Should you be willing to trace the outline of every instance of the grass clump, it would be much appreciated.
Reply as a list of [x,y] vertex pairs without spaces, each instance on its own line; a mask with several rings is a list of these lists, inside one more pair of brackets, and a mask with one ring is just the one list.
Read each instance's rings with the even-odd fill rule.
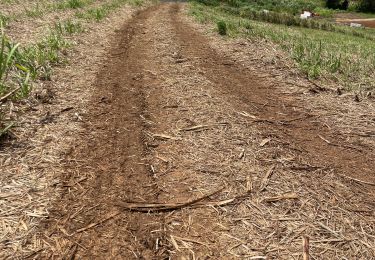
[[66,0],[62,1],[59,1],[55,3],[52,4],[50,8],[52,10],[58,10],[73,9],[77,9],[82,8],[94,2],[96,0]]
[[67,5],[69,8],[74,9],[82,8],[84,5],[84,3],[80,0],[68,0]]
[[106,17],[107,12],[106,9],[102,8],[95,8],[90,10],[89,11],[89,17],[94,20],[99,21]]
[[62,51],[70,46],[69,42],[63,38],[63,35],[57,30],[51,30],[49,34],[43,39],[38,43],[25,47],[21,47],[16,50],[14,54],[15,67],[22,72],[27,75],[33,80],[37,79],[46,80],[50,80],[51,78],[52,66],[63,62],[61,51]]
[[[15,91],[15,95],[19,97],[23,97],[29,94],[31,88],[29,84],[29,79],[30,73],[26,70],[18,69],[19,64],[17,64],[16,59],[16,54],[19,49],[19,44],[14,44],[9,41],[5,34],[2,23],[0,23],[0,86],[0,95],[4,95],[9,91]],[[17,88],[17,82],[19,86]]]
[[12,46],[9,42],[4,33],[2,29],[1,31],[0,48],[0,94],[2,94],[7,91],[7,87],[5,84],[5,80],[6,80],[11,69],[12,64],[13,62],[14,54],[17,49],[19,45],[20,44],[14,45]]
[[218,32],[220,35],[227,35],[227,26],[225,22],[226,21],[221,20],[217,22],[217,26]]
[[71,35],[76,33],[80,33],[84,31],[83,27],[81,23],[77,21],[73,21],[70,19],[67,20],[62,22],[60,21],[56,23],[55,24],[54,28],[59,34],[64,35]]
[[7,24],[9,20],[9,17],[6,16],[0,13],[0,23],[1,27],[5,27]]
[[99,7],[97,8],[93,8],[89,9],[85,12],[82,12],[76,13],[76,17],[85,19],[90,20],[94,20],[98,22],[105,18],[108,13],[107,9],[103,7]]

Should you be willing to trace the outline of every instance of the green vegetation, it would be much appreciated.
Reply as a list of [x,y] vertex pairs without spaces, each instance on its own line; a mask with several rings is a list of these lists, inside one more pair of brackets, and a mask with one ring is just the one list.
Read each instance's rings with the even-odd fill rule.
[[70,46],[69,44],[58,31],[51,31],[47,36],[38,43],[24,48],[18,46],[8,42],[9,49],[15,49],[12,54],[13,68],[12,67],[13,73],[22,81],[18,81],[21,87],[18,94],[18,98],[26,97],[29,93],[32,87],[28,83],[30,78],[33,80],[37,79],[46,80],[50,79],[52,65],[60,63],[62,61],[60,51]]
[[326,0],[326,7],[332,9],[336,9],[347,10],[349,6],[349,0]]
[[[58,2],[44,1],[40,1],[31,9],[19,15],[10,17],[6,17],[0,14],[0,103],[7,99],[17,100],[29,96],[32,89],[32,83],[36,80],[51,80],[53,66],[67,62],[65,56],[66,51],[72,44],[69,36],[84,31],[84,27],[79,20],[68,19],[63,21],[56,22],[50,29],[46,36],[36,43],[24,47],[9,40],[4,33],[4,28],[7,22],[25,15],[32,17],[40,17],[49,12],[55,10],[76,9],[81,8],[94,2],[94,0],[67,0]],[[112,0],[96,8],[90,8],[86,11],[77,11],[77,13],[85,14],[80,18],[99,21],[110,14],[110,12],[126,3],[137,6],[142,4],[142,0]],[[0,139],[7,135],[11,128],[15,127],[15,122],[9,122],[5,118],[0,110]],[[1,0],[1,3],[7,3],[12,4],[19,0]]]
[[225,22],[226,21],[221,21],[223,20],[217,22],[218,31],[220,35],[226,35],[227,33],[227,26]]
[[[297,8],[302,8],[310,5],[311,1],[301,0],[289,1],[289,8],[282,0],[279,5],[270,0],[262,1],[262,6],[257,2],[248,2],[244,0],[226,0],[219,2],[215,0],[198,0],[198,2],[205,4],[203,5],[214,7],[218,10],[234,15],[249,19],[261,21],[278,24],[284,24],[290,26],[298,26],[308,28],[345,33],[368,39],[375,40],[375,35],[373,30],[360,29],[337,25],[326,19],[300,19],[300,17],[284,11],[289,11],[294,10]],[[271,9],[276,10],[282,10],[280,11],[271,11],[260,8],[269,2],[274,4]],[[330,9],[322,8],[318,10],[326,11]],[[302,4],[306,1],[305,5]],[[316,3],[318,1],[312,1]]]
[[331,17],[337,13],[342,13],[346,10],[353,12],[359,11],[364,12],[374,12],[375,4],[374,0],[299,0],[225,0],[221,1],[217,0],[198,0],[202,3],[209,6],[218,6],[224,4],[230,7],[240,9],[249,9],[252,11],[258,11],[258,12],[266,10],[272,12],[287,14],[294,16],[299,15],[304,9],[318,14],[322,17]]
[[106,17],[107,17],[109,13],[113,10],[118,8],[124,4],[126,3],[131,4],[136,6],[140,6],[142,4],[142,0],[114,0],[112,1],[104,4],[98,7],[92,8],[90,8],[85,11],[76,13],[76,17],[81,18],[83,18],[87,20],[91,20],[100,21]]
[[[98,7],[100,8],[92,8],[87,10],[87,12],[82,14],[81,17],[82,17],[89,20],[94,20],[99,21],[106,17],[107,13],[107,8],[103,7]],[[79,14],[78,15],[79,17]]]
[[80,8],[84,6],[84,3],[80,0],[68,0],[67,5],[69,8],[74,9]]
[[[19,44],[12,44],[7,38],[1,26],[0,27],[1,31],[0,48],[0,95],[3,95],[8,92],[12,87],[13,91],[17,90],[17,96],[21,98],[27,96],[30,90],[29,79],[30,75],[28,71],[19,70],[18,68],[22,68],[22,66],[17,63],[16,59],[17,53],[19,50]],[[7,85],[8,81],[13,82],[13,84]],[[18,82],[18,87],[13,85]]]
[[[302,10],[308,10],[315,11],[325,7],[324,0],[264,0],[248,0],[250,1],[242,0],[224,0],[225,3],[232,7],[239,8],[243,7],[250,8],[253,10],[258,11],[268,10],[273,12],[286,13],[294,15],[300,14]],[[211,6],[215,4],[216,6],[220,4],[220,2],[215,0],[203,0],[201,2]]]
[[20,45],[18,44],[13,46],[9,44],[9,42],[4,33],[2,29],[1,34],[0,57],[0,93],[4,93],[6,87],[4,83],[7,78],[9,72],[13,61],[14,53],[18,47]]
[[[349,89],[368,88],[375,88],[375,45],[373,41],[365,37],[357,36],[352,33],[334,32],[320,30],[301,27],[291,27],[281,24],[274,24],[257,21],[225,11],[220,5],[210,5],[198,3],[191,3],[190,13],[199,21],[203,23],[224,21],[226,23],[227,33],[230,37],[245,37],[257,40],[265,40],[270,41],[280,46],[296,63],[299,68],[310,78],[326,77],[338,81]],[[369,29],[369,35],[373,35],[374,31]]]
[[[13,126],[14,128],[15,123],[13,122],[10,123],[4,127],[2,128],[0,128],[0,139],[7,135],[9,131]],[[1,117],[0,119],[1,121]]]
[[3,4],[10,4],[19,3],[19,0],[0,0],[0,3]]
[[0,13],[0,24],[5,27],[6,26],[9,19],[10,18]]
[[[64,56],[66,51],[72,44],[66,37],[74,34],[83,32],[84,28],[80,21],[69,19],[57,22],[51,27],[48,34],[38,42],[24,47],[10,41],[6,36],[4,32],[5,23],[2,21],[6,18],[0,20],[1,37],[0,40],[0,98],[8,93],[16,90],[11,97],[17,99],[27,97],[31,90],[33,80],[50,80],[53,66],[64,63],[66,60]],[[83,12],[78,10],[77,14],[83,14],[81,18],[99,21],[110,14],[110,12],[120,7],[126,3],[137,5],[142,4],[141,0],[113,0],[95,8],[90,8]],[[94,1],[92,0],[69,0],[60,2],[64,4],[59,6],[61,8],[70,8],[77,9]],[[28,11],[28,15],[34,17],[44,14],[43,9],[37,4],[34,9]]]
[[64,35],[71,35],[77,33],[83,32],[84,31],[83,27],[81,23],[77,21],[73,21],[70,19],[67,20],[62,22],[60,21],[56,23],[55,24],[55,29],[59,34]]
[[[36,18],[37,17],[41,17],[46,14],[55,11],[62,11],[68,9],[81,9],[95,2],[95,0],[71,0],[55,1],[51,2],[51,1],[44,0],[42,1],[37,1],[35,5],[31,8],[25,8],[23,13],[21,13],[7,17],[1,14],[0,10],[0,21],[3,21],[3,25],[5,26],[7,21],[8,22],[15,19],[19,19],[25,16],[30,17]],[[5,1],[3,0],[3,4],[12,4],[14,5],[18,3],[18,1],[12,0]]]
[[283,24],[289,26],[298,26],[307,28],[338,32],[349,34],[360,37],[375,40],[375,35],[372,30],[361,29],[355,28],[355,29],[345,26],[337,25],[329,21],[324,20],[320,19],[316,20],[312,19],[300,19],[299,17],[291,15],[287,13],[282,13],[270,11],[257,11],[250,8],[242,8],[242,9],[230,7],[224,4],[216,7],[218,9],[229,14],[235,15],[244,18],[261,21],[278,24]]
[[373,0],[361,0],[359,4],[358,3],[358,8],[360,11],[367,12],[375,12],[375,1]]
[[36,18],[36,17],[40,17],[43,16],[44,12],[43,8],[40,7],[39,3],[36,3],[36,4],[33,9],[25,9],[25,12],[26,16]]
[[366,12],[370,13],[370,12],[374,13],[375,11],[375,1],[373,0],[326,0],[326,7],[332,9],[337,9],[353,11]]
[[63,0],[65,1],[60,1],[56,3],[49,4],[46,8],[50,10],[56,10],[75,9],[84,8],[84,7],[89,5],[96,1],[94,0]]

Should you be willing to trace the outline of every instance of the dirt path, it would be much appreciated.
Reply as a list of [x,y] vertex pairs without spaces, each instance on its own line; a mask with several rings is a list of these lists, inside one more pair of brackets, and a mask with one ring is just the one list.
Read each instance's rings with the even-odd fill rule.
[[373,28],[375,28],[375,18],[359,19],[342,18],[338,18],[337,17],[336,22],[341,23],[348,24],[353,23],[357,23],[361,24],[366,27]]
[[[374,187],[363,182],[374,183],[375,175],[371,168],[374,157],[373,148],[359,144],[327,129],[312,111],[308,111],[293,96],[284,94],[263,83],[261,78],[212,48],[207,38],[190,27],[181,17],[180,4],[166,3],[148,9],[138,14],[120,30],[106,61],[98,74],[89,114],[85,119],[85,131],[78,134],[76,144],[66,158],[66,172],[62,177],[65,190],[34,239],[41,240],[41,249],[29,256],[34,258],[93,259],[199,259],[242,259],[248,257],[287,259],[301,257],[301,236],[311,237],[311,255],[317,258],[331,259],[343,257],[362,259],[374,258]],[[148,203],[184,203],[211,193],[216,194],[189,206],[165,212],[145,213],[126,210],[129,202]]]

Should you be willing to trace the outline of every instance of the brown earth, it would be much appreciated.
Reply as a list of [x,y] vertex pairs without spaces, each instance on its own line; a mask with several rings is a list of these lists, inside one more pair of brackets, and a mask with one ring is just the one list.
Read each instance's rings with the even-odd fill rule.
[[[371,19],[373,20],[363,20],[359,21],[360,25],[361,24],[366,27],[373,28],[375,28],[375,19]],[[358,21],[354,21],[354,22],[358,22]]]
[[375,28],[375,18],[370,18],[362,19],[356,18],[354,19],[338,18],[337,17],[336,22],[345,24],[356,23],[361,24],[366,27],[373,28]]
[[[302,237],[311,237],[310,253],[314,258],[325,259],[343,258],[370,259],[375,257],[374,223],[374,147],[355,137],[336,131],[325,124],[320,109],[312,110],[297,96],[283,92],[255,71],[251,71],[213,46],[208,37],[195,29],[182,17],[181,4],[163,3],[141,12],[124,25],[117,35],[97,77],[87,114],[83,115],[84,129],[77,133],[75,144],[64,159],[65,173],[56,177],[62,179],[63,191],[35,236],[30,235],[29,242],[38,239],[41,247],[26,256],[30,258],[95,259],[199,259],[267,259],[300,259],[302,255]],[[164,212],[138,212],[148,203],[183,203]],[[215,194],[189,205],[182,204],[211,193]],[[138,209],[129,212],[130,202],[137,202]]]

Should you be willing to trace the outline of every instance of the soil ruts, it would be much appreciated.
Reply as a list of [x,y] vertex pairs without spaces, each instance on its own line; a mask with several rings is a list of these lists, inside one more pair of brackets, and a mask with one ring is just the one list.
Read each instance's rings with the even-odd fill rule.
[[[314,248],[316,255],[324,254],[330,259],[338,249],[339,255],[359,256],[361,249],[372,245],[368,235],[374,226],[365,220],[374,209],[370,198],[366,203],[364,198],[371,197],[370,186],[353,181],[353,188],[347,189],[349,182],[339,176],[344,175],[365,182],[374,182],[375,177],[372,165],[374,158],[373,148],[348,142],[347,138],[332,131],[319,121],[319,117],[306,110],[300,100],[264,83],[261,78],[210,46],[209,38],[189,26],[182,17],[181,3],[162,3],[139,12],[117,32],[117,38],[97,75],[88,113],[84,118],[85,130],[77,134],[77,142],[66,159],[66,174],[62,178],[65,190],[50,212],[49,218],[37,232],[47,246],[35,254],[38,258],[89,259],[204,259],[235,259],[269,256],[285,260],[292,252],[297,258],[300,253],[300,236],[305,232],[315,237],[314,243],[336,243],[330,247]],[[217,190],[222,191],[211,198],[211,204],[179,210],[159,213],[143,213],[127,211],[122,205],[127,202],[150,203],[186,202]],[[261,144],[262,151],[250,151],[260,146],[255,141],[263,134],[278,142],[269,151],[263,148],[269,140]],[[358,204],[352,219],[347,216],[354,208],[346,209],[343,203],[355,199]],[[337,174],[337,183],[326,183],[329,174]],[[339,219],[337,230],[327,221]],[[240,115],[235,111],[246,111],[251,105],[253,112]],[[369,248],[361,256],[371,256]],[[315,173],[321,179],[314,183]],[[293,159],[293,175],[289,163]],[[354,223],[345,223],[344,218]]]

